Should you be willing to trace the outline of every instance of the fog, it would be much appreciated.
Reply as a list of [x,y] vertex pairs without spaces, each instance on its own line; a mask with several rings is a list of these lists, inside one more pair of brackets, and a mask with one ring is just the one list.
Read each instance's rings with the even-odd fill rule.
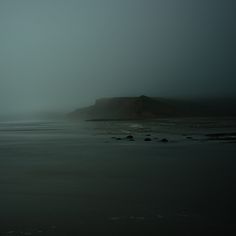
[[81,106],[92,104],[96,98],[103,97],[144,95],[167,97],[220,97],[233,96],[236,91],[235,73],[236,57],[236,26],[236,0],[103,0],[0,0],[0,114],[36,111],[69,111]]

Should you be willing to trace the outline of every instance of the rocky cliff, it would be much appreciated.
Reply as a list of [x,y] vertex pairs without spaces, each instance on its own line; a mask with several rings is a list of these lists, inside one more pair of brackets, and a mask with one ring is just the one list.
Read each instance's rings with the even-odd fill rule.
[[172,115],[176,113],[175,107],[171,103],[166,100],[162,99],[152,98],[145,96],[138,97],[127,97],[109,98],[97,99],[94,105],[86,108],[78,109],[70,114],[70,117],[78,118],[88,120],[116,120],[137,119],[150,119],[159,117],[168,116]]
[[148,119],[152,119],[168,117],[206,116],[236,116],[236,101],[233,99],[198,100],[196,101],[167,99],[143,96],[138,97],[127,97],[105,98],[100,99],[96,100],[95,104],[89,107],[78,109],[73,112],[69,114],[69,117],[78,119],[87,120],[129,120]]

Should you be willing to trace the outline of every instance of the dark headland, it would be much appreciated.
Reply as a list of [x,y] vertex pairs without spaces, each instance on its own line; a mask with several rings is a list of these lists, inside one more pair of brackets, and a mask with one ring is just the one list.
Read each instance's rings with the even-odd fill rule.
[[234,99],[216,99],[188,100],[166,99],[164,98],[150,97],[142,95],[138,97],[123,97],[105,98],[97,99],[94,105],[87,107],[78,109],[72,112],[68,115],[70,118],[93,121],[118,120],[144,120],[162,118],[198,116],[200,117],[205,116],[235,116],[236,112],[235,105],[236,103]]

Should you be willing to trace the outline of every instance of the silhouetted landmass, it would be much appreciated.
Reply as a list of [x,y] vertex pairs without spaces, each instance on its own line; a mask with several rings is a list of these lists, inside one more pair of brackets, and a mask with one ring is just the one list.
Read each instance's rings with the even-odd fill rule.
[[235,100],[224,100],[220,99],[216,100],[204,100],[198,101],[180,100],[168,99],[152,97],[143,96],[137,97],[126,97],[108,98],[104,98],[96,100],[95,104],[91,106],[83,108],[78,109],[68,115],[70,116],[68,117],[81,119],[86,120],[96,121],[117,120],[128,120],[151,119],[161,118],[168,117],[177,117],[200,116],[236,116],[235,104],[236,104]]

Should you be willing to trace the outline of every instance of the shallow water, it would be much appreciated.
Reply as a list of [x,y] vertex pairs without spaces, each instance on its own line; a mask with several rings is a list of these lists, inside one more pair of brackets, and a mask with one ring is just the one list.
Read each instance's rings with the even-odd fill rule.
[[[194,119],[161,120],[149,122],[85,122],[41,121],[0,122],[0,235],[93,235],[98,232],[107,235],[197,235],[202,234],[210,235],[220,231],[225,232],[234,229],[235,225],[236,195],[235,191],[236,175],[235,171],[236,163],[235,159],[236,143],[218,140],[211,141],[206,139],[205,134],[219,132],[235,132],[236,128],[235,121],[231,118],[218,119],[208,118]],[[132,134],[135,140],[131,142],[125,138],[128,134]],[[169,142],[165,143],[159,142],[163,138],[168,138]],[[149,142],[143,141],[147,136],[153,140]],[[115,140],[118,136],[122,140]]]

